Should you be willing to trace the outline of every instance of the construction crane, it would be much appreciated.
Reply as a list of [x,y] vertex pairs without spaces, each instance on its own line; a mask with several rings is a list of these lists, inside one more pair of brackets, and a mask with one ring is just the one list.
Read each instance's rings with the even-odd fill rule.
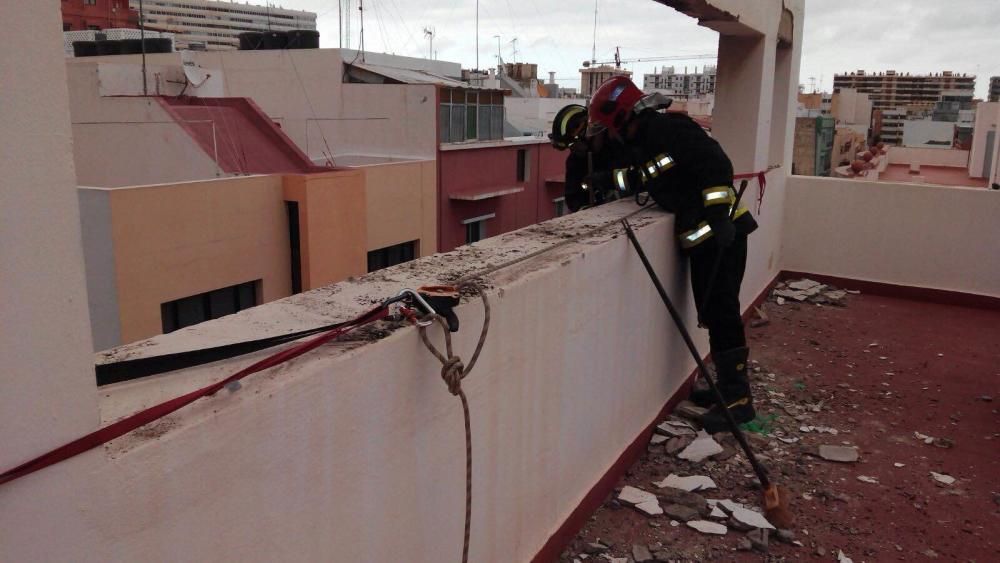
[[623,63],[655,62],[675,60],[713,59],[717,58],[717,54],[711,53],[688,55],[665,56],[655,57],[646,57],[630,59],[621,59],[620,54],[620,47],[616,47],[614,60],[601,62],[589,61],[585,61],[581,64],[586,68],[595,65],[601,65],[614,64],[616,68],[620,68]]

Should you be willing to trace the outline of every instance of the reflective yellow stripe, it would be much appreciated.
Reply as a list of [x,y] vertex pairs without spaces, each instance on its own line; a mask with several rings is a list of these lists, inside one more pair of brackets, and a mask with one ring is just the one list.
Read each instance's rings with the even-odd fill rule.
[[625,175],[625,169],[615,169],[614,172],[615,180],[618,187],[621,191],[625,191],[627,189],[627,185]]
[[582,190],[587,191],[588,189],[589,188],[587,183],[581,183],[581,186]]
[[703,202],[706,207],[711,205],[726,204],[732,205],[735,201],[735,195],[731,187],[727,186],[716,186],[702,190]]
[[674,166],[674,161],[668,154],[662,154],[657,157],[656,165],[661,171],[665,171],[669,169]]
[[701,222],[697,228],[687,232],[680,234],[681,244],[683,248],[690,248],[702,242],[712,235],[712,228],[705,222]]
[[[707,222],[703,221],[694,229],[685,232],[678,235],[682,248],[691,248],[707,240],[713,233],[711,228]],[[748,209],[744,207],[739,207],[734,216],[734,220],[747,213]],[[732,213],[732,209],[730,206],[730,213]]]
[[561,123],[560,128],[564,135],[569,133],[567,129],[570,119],[577,115],[581,113],[586,110],[579,108],[574,108],[569,111],[566,114],[563,118]]

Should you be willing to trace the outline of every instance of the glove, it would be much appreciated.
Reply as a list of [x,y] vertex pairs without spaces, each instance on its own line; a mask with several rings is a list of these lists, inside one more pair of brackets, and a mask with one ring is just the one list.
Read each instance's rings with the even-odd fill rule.
[[589,191],[593,190],[595,194],[602,194],[609,190],[614,189],[614,185],[612,171],[602,171],[589,174],[583,180],[582,184],[585,190]]
[[713,235],[719,248],[727,248],[732,245],[735,240],[736,232],[735,226],[728,216],[724,216],[716,220],[709,219],[709,224],[713,232]]

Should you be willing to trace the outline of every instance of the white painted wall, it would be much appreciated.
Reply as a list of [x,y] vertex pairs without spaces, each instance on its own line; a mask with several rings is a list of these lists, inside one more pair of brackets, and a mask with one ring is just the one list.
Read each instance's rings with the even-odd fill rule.
[[[0,357],[4,363],[0,378],[0,467],[10,468],[97,427],[98,417],[76,188],[74,176],[65,70],[59,30],[59,1],[41,0],[5,5],[5,40],[30,49],[0,48],[0,74],[3,78],[3,100],[0,104],[0,222]],[[80,469],[100,462],[99,452],[82,455],[30,481],[0,486],[0,561],[43,560],[41,553],[76,533],[84,507],[75,503],[75,490],[90,477]],[[73,559],[86,552],[87,542],[62,547],[63,560]],[[59,523],[52,513],[67,508],[74,516]],[[45,490],[51,501],[43,504],[36,495]]]
[[928,120],[905,120],[903,130],[903,145],[907,147],[931,149],[936,150],[950,150],[954,135],[955,124],[951,122],[941,122]]
[[[128,92],[127,84],[130,79],[141,84],[141,74],[128,73],[135,70],[135,65],[117,65],[105,63],[80,63],[66,64],[70,93],[70,108],[73,136],[73,153],[78,185],[112,187],[189,181],[233,176],[219,169],[214,158],[205,152],[198,144],[154,99],[120,94]],[[220,134],[219,147],[223,146],[225,138]]]
[[[983,178],[988,176],[983,174],[984,163],[986,160],[987,138],[989,131],[998,131],[997,125],[998,121],[998,109],[1000,109],[1000,102],[982,102],[977,106],[972,144],[968,166],[969,176],[975,178]],[[1000,143],[1000,135],[996,135],[996,142]],[[996,150],[996,144],[993,149]]]
[[[251,98],[314,162],[325,163],[327,156],[362,154],[374,156],[421,159],[435,158],[437,145],[436,87],[432,85],[372,85],[343,83],[343,62],[352,62],[354,51],[331,49],[309,50],[241,51],[196,52],[191,54],[192,59],[211,77],[204,87],[186,94],[204,96],[230,96]],[[458,64],[401,57],[366,55],[366,59],[373,64],[395,64],[435,72],[452,72]],[[150,55],[149,62],[163,68],[178,68],[181,63],[180,53]],[[119,62],[131,66],[137,62],[136,56],[119,56]],[[115,76],[118,89],[124,89],[121,76]],[[214,81],[220,77],[223,84],[220,92]],[[107,56],[100,61],[110,65]]]
[[904,147],[888,147],[888,164],[907,164],[916,163],[929,166],[943,166],[964,168],[969,164],[970,151],[955,149],[944,150],[932,148]]
[[787,270],[811,272],[849,278],[994,296],[1000,296],[1000,260],[996,260],[995,241],[1000,240],[1000,192],[971,188],[844,180],[794,176],[788,182],[782,267]]
[[504,98],[505,118],[512,126],[523,133],[532,133],[541,132],[547,135],[552,131],[552,125],[556,114],[564,107],[571,104],[587,105],[584,100],[577,100],[554,98],[517,98],[508,96]]

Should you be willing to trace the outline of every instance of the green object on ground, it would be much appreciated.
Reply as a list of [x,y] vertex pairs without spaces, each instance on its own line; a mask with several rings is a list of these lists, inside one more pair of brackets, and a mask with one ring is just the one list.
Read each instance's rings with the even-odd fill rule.
[[772,431],[774,422],[779,418],[776,414],[770,414],[768,415],[759,415],[749,422],[744,423],[740,425],[740,428],[745,431],[763,435],[770,435]]

